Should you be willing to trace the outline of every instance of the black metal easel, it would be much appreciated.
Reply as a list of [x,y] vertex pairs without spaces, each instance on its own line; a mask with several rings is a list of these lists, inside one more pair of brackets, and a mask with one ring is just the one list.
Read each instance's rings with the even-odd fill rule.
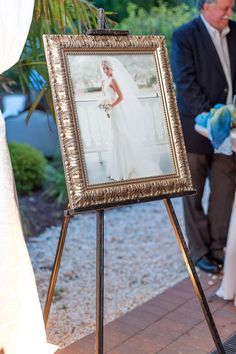
[[[180,226],[170,198],[170,197],[163,199],[166,209],[182,254],[193,286],[197,297],[199,301],[206,320],[216,347],[218,354],[226,354],[208,304],[196,270],[191,257]],[[96,212],[96,333],[95,354],[103,354],[103,334],[104,312],[104,213],[105,209],[98,209]],[[56,254],[45,304],[44,311],[44,320],[46,326],[48,319],[52,300],[54,293],[62,256],[65,241],[69,222],[72,217],[82,212],[75,209],[67,209],[65,212]]]
[[[176,197],[177,195],[162,198],[164,202],[170,221],[172,225],[190,277],[193,286],[197,297],[199,301],[207,323],[216,347],[218,354],[226,354],[213,318],[197,273],[189,251],[183,235],[170,198],[172,197]],[[104,212],[105,206],[96,210],[96,329],[95,350],[95,354],[103,354],[104,352],[103,334],[104,320]],[[60,236],[50,281],[44,309],[44,320],[46,326],[48,319],[52,300],[54,293],[59,270],[69,222],[72,217],[80,213],[89,210],[70,209],[68,204],[68,209],[65,210]],[[109,29],[106,17],[103,9],[99,9],[98,16],[98,30],[88,31],[87,34],[96,35],[128,35],[128,31],[113,31]],[[177,196],[184,196],[187,193],[183,193]],[[189,191],[187,194],[191,194]]]

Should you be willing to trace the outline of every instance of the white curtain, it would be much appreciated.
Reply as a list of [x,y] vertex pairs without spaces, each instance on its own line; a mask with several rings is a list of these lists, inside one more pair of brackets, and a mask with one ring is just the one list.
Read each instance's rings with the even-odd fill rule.
[[0,74],[15,64],[18,60],[22,51],[24,44],[26,40],[29,29],[31,23],[34,4],[34,0],[0,0],[0,54],[1,52],[0,61]]
[[[14,185],[14,180],[5,134],[5,123],[0,111],[0,352],[6,354],[53,354],[58,348],[47,343],[44,325],[32,267],[27,250],[22,231]],[[16,63],[19,58],[27,37],[32,17],[34,2],[33,0],[0,0],[0,72],[2,73]]]

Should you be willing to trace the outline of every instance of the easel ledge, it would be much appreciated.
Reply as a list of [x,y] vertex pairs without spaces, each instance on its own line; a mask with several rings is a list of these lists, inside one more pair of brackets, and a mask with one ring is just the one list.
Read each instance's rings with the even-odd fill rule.
[[107,35],[112,36],[110,35],[115,36],[125,36],[129,35],[129,31],[123,30],[109,30],[111,29],[102,30],[96,29],[98,30],[89,30],[85,33],[88,35]]
[[[102,204],[77,208],[70,208],[68,203],[68,208],[64,210],[64,216],[73,216],[81,213],[88,212],[89,212],[112,208],[116,207],[117,208],[129,205],[139,204],[140,203],[156,201],[165,199],[165,196],[164,197],[163,195],[158,197],[140,198],[136,200],[127,201],[121,202],[116,202],[112,203],[107,206],[106,204]],[[167,196],[166,197],[167,198],[176,198],[196,194],[196,190],[189,190],[191,191],[175,193]]]

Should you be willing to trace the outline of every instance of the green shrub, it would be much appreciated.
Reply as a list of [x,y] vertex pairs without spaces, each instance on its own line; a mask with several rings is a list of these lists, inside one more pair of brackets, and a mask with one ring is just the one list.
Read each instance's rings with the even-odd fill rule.
[[60,204],[64,204],[69,201],[68,200],[66,184],[65,179],[62,159],[60,150],[58,150],[50,161],[47,167],[47,182],[45,185],[45,189],[44,194],[48,197],[54,199],[56,203]]
[[54,199],[56,203],[60,204],[64,204],[68,201],[66,184],[63,169],[57,169],[52,166],[53,165],[48,165],[47,168],[47,182],[45,186],[45,190],[44,193],[47,197],[52,198]]
[[117,27],[121,29],[129,30],[130,34],[145,35],[162,35],[166,36],[167,46],[169,50],[171,45],[171,40],[172,34],[175,28],[186,22],[190,20],[197,15],[197,9],[190,6],[185,3],[181,3],[181,4],[173,7],[169,6],[167,2],[163,1],[158,7],[154,6],[148,11],[143,8],[136,5],[131,2],[128,5],[127,9],[128,13],[128,17],[122,20],[122,21]]
[[46,168],[47,162],[43,155],[37,150],[31,146],[27,144],[22,144],[14,142],[9,142],[9,150],[11,157],[12,165],[16,183],[16,187],[19,194],[24,194],[31,191],[36,189],[42,187],[45,180]]

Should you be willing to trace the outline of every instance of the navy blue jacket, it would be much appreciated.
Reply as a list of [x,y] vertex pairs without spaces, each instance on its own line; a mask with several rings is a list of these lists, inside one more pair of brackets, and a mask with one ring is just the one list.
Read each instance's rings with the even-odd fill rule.
[[[217,103],[221,103],[225,104],[227,96],[228,87],[221,63],[211,38],[201,18],[198,17],[176,29],[173,34],[171,56],[171,62],[173,75],[176,88],[177,100],[185,141],[187,151],[199,154],[207,154],[212,153],[212,147],[210,141],[202,136],[194,130],[194,118],[200,113],[208,111]],[[231,67],[233,90],[233,94],[236,94],[236,22],[229,21],[230,32],[227,37]]]

